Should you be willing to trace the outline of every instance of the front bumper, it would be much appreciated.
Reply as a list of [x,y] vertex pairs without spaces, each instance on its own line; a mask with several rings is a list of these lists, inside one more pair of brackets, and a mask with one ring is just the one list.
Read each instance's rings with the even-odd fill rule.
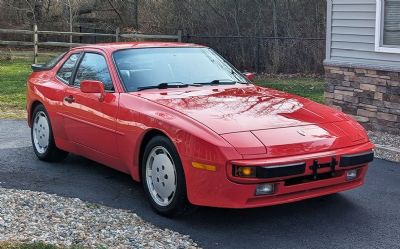
[[[188,196],[190,202],[196,205],[229,208],[250,208],[268,206],[293,202],[306,199],[335,193],[356,188],[362,185],[367,171],[369,160],[365,161],[359,161],[355,164],[347,155],[364,155],[373,149],[373,145],[370,142],[362,145],[330,151],[296,156],[266,159],[248,160],[237,160],[229,162],[224,169],[219,168],[216,172],[205,171],[192,168],[185,168]],[[300,174],[283,176],[276,176],[269,178],[245,179],[232,176],[232,165],[258,166],[267,168],[270,165],[287,165],[298,164],[301,162],[305,162],[304,172]],[[256,196],[256,189],[257,185],[263,183],[275,183],[275,192],[271,195]],[[353,169],[357,169],[358,173],[355,179],[348,181],[346,177],[346,172]],[[330,167],[313,168],[317,160],[320,165],[325,165]],[[334,157],[337,163],[332,167],[331,163]],[[351,165],[347,164],[352,161]]]

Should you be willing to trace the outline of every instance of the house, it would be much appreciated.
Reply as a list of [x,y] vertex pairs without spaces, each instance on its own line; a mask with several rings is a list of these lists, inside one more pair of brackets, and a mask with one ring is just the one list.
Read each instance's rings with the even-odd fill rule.
[[326,86],[325,93],[326,103],[353,116],[369,130],[382,131],[400,135],[400,0],[328,0],[327,15],[327,35],[326,58],[324,62],[326,77]]

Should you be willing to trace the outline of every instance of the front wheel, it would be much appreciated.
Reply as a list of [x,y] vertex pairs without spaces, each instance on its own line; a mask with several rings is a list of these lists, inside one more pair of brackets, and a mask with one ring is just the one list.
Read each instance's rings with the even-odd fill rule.
[[180,216],[188,212],[192,208],[187,199],[185,178],[181,162],[178,154],[173,144],[169,139],[163,136],[156,136],[151,139],[146,146],[143,157],[142,164],[142,181],[147,197],[155,210],[157,212],[162,215],[171,217]]
[[47,161],[60,161],[64,159],[68,154],[68,153],[64,151],[57,148],[55,144],[53,134],[49,117],[47,112],[43,105],[38,105],[34,110],[32,117],[31,139],[34,151],[36,155],[40,160]]

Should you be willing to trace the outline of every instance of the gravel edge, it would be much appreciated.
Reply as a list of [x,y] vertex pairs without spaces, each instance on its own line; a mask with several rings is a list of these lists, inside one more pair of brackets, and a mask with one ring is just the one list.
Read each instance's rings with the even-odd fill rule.
[[81,246],[85,248],[97,248],[101,247],[112,248],[199,248],[197,244],[188,236],[166,229],[161,229],[145,221],[133,213],[126,210],[116,209],[86,202],[76,198],[68,198],[46,193],[23,190],[6,189],[0,187],[0,241],[39,242],[65,247],[74,246]]
[[375,145],[376,146],[375,151],[375,157],[386,160],[394,162],[400,162],[400,136],[395,135],[387,133],[374,131],[368,131],[368,134],[371,140]]

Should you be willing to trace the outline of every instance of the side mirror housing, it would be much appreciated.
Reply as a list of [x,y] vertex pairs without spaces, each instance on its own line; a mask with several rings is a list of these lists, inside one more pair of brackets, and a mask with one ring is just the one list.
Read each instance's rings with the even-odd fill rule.
[[89,80],[85,80],[80,83],[80,88],[81,92],[86,93],[96,93],[100,94],[99,101],[103,101],[105,96],[105,92],[104,85],[103,83],[99,81]]
[[249,81],[253,81],[255,77],[255,73],[247,72],[243,73],[243,74]]

